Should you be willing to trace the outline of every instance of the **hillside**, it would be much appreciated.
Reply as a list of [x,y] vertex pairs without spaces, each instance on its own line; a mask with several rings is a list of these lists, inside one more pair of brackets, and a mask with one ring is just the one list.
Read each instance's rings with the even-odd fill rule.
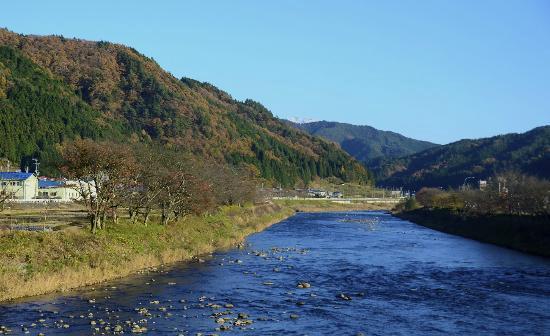
[[228,94],[207,83],[202,83],[186,78],[178,79],[162,69],[155,61],[126,46],[101,41],[96,42],[53,36],[24,36],[0,29],[0,104],[1,108],[0,127],[3,137],[11,140],[0,145],[0,157],[4,156],[15,162],[37,156],[45,162],[44,172],[52,171],[55,153],[53,147],[67,138],[80,137],[95,137],[135,143],[159,143],[167,150],[183,150],[200,159],[208,159],[246,167],[251,173],[283,185],[293,185],[301,181],[307,183],[313,179],[333,176],[346,180],[371,182],[370,174],[357,162],[335,145],[290,127],[277,119],[262,104],[249,100],[242,102],[235,100]]
[[381,185],[417,189],[423,186],[438,187],[457,187],[461,185],[466,177],[475,177],[479,179],[485,179],[494,174],[508,170],[513,170],[547,179],[550,179],[550,126],[543,126],[521,134],[508,134],[487,138],[472,140],[464,140],[426,150],[406,157],[390,160],[380,160],[373,168]]
[[348,153],[360,161],[365,162],[380,158],[395,158],[408,155],[433,147],[438,145],[426,141],[422,141],[409,138],[397,133],[388,131],[382,131],[369,126],[361,126],[337,122],[319,121],[320,122],[296,123],[288,122],[298,128],[307,132],[312,135],[321,137],[337,143]]

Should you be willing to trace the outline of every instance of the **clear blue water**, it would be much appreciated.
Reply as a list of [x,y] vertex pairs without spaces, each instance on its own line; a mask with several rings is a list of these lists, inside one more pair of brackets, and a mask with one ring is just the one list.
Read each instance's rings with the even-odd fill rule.
[[[31,334],[64,335],[113,334],[112,329],[119,324],[129,335],[132,322],[145,327],[150,335],[242,334],[255,335],[431,335],[550,335],[550,260],[434,231],[379,212],[343,212],[339,213],[300,213],[260,233],[250,236],[245,249],[236,249],[216,254],[201,263],[180,264],[74,292],[30,298],[0,306],[0,323],[12,329],[12,334],[24,334],[24,327]],[[245,313],[253,323],[242,327],[225,323],[231,330],[221,331],[215,329],[220,326],[211,314],[227,312],[223,317],[236,318],[238,313]],[[304,281],[312,284],[310,288],[297,289],[297,284]],[[152,316],[139,315],[138,308],[146,308]],[[229,302],[234,308],[223,308]]]

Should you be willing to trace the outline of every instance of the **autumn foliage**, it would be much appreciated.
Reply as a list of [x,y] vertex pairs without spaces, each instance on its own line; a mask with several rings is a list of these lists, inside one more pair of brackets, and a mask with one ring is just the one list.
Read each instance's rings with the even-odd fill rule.
[[146,226],[155,213],[162,224],[167,225],[176,220],[190,214],[199,215],[224,204],[240,204],[252,200],[255,194],[255,186],[251,180],[244,181],[245,176],[226,166],[198,163],[188,156],[184,156],[169,152],[160,152],[142,146],[132,147],[113,143],[79,139],[65,144],[61,148],[63,163],[60,168],[66,177],[79,181],[77,188],[88,211],[92,233],[104,228],[110,216],[116,223],[118,209],[127,209],[130,218],[133,223],[140,221]]

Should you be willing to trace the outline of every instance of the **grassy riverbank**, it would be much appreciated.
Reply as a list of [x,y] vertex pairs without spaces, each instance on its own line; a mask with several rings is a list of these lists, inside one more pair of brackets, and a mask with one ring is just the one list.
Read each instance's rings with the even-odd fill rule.
[[428,209],[422,208],[410,211],[405,211],[395,214],[399,217],[436,230],[509,248],[528,253],[550,257],[550,218],[546,216],[489,215],[464,216],[457,212],[446,209]]
[[299,212],[322,212],[343,211],[366,210],[391,210],[396,204],[376,203],[376,204],[360,201],[347,203],[330,200],[320,200],[286,199],[284,200],[274,200],[275,203],[283,207],[287,207]]
[[188,260],[195,256],[208,253],[233,246],[250,234],[261,230],[293,214],[293,209],[275,204],[267,204],[258,206],[238,207],[223,207],[216,214],[198,217],[188,217],[176,223],[165,226],[154,223],[144,226],[140,224],[132,225],[123,219],[119,225],[112,225],[94,235],[85,230],[70,230],[55,232],[35,232],[7,231],[0,234],[0,301],[16,298],[75,288],[125,276],[145,268],[173,262]]

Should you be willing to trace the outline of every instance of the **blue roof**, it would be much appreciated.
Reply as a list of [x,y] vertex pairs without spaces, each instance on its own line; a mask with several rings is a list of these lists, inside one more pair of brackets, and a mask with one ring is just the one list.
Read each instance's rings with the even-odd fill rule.
[[0,180],[25,180],[27,179],[33,175],[32,173],[14,172],[0,172]]
[[60,181],[50,180],[40,179],[38,182],[38,187],[41,188],[49,188],[60,187],[65,185],[65,183],[64,181]]

